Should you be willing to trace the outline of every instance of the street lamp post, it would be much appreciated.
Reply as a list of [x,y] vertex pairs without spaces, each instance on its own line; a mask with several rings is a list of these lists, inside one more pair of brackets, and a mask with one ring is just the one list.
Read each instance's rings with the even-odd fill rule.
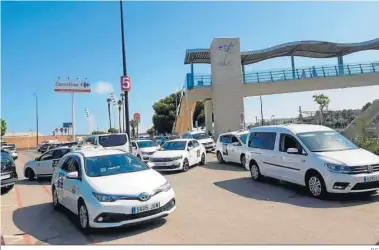
[[[123,11],[123,7],[122,0],[120,0],[120,12],[121,30],[121,34],[122,50],[123,70],[123,76],[127,76],[126,60],[125,49],[124,29]],[[128,91],[124,91],[125,105],[125,109],[124,113],[125,119],[125,129],[128,136],[130,139],[130,133],[129,114],[129,108]]]
[[263,112],[263,110],[262,97],[260,94],[260,104],[261,118],[261,125],[263,126],[264,125]]
[[32,93],[35,95],[36,107],[36,147],[38,147],[39,140],[38,136],[39,132],[39,128],[38,115],[38,97],[36,93]]

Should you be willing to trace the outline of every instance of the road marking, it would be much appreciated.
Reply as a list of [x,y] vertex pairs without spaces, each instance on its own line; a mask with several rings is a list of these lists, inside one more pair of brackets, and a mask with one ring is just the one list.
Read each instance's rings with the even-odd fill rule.
[[[16,185],[14,186],[15,190],[17,202],[17,205],[19,209],[23,207],[21,200],[19,187]],[[23,234],[23,240],[25,244],[29,245],[33,245],[34,243],[30,235],[28,234]]]

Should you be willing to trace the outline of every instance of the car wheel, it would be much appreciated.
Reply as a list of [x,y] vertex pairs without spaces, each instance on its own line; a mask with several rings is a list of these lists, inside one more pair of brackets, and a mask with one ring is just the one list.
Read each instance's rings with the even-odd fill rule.
[[52,199],[54,209],[56,209],[56,210],[61,207],[60,206],[59,202],[57,189],[54,186],[53,191],[52,197],[53,201]]
[[79,225],[82,231],[87,234],[88,232],[89,234],[91,229],[89,225],[89,220],[88,211],[86,206],[83,201],[80,201],[79,204],[78,209],[78,213]]
[[323,198],[325,197],[327,193],[324,181],[321,175],[317,173],[313,173],[309,175],[307,179],[307,185],[309,193],[314,197],[319,198]]
[[224,163],[223,157],[222,156],[219,150],[217,153],[217,157],[218,163],[222,164],[223,163]]
[[29,181],[33,181],[35,177],[35,174],[33,170],[29,168],[27,171],[29,171],[27,173],[28,179]]
[[250,167],[250,173],[253,180],[256,181],[260,180],[262,177],[262,176],[260,172],[259,166],[255,163],[252,163]]
[[243,155],[242,154],[240,158],[242,167],[246,168],[245,167],[246,163],[246,158],[244,154]]
[[205,163],[205,154],[203,153],[201,157],[200,165],[204,165]]
[[189,169],[189,164],[188,159],[184,159],[183,164],[183,170],[182,168],[183,172],[187,172]]

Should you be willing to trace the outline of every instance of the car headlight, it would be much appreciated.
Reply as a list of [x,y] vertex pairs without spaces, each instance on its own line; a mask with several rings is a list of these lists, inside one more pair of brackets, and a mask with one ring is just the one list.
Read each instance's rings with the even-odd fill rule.
[[115,195],[100,194],[98,193],[93,192],[93,194],[96,198],[98,201],[103,202],[113,202],[117,200],[118,200],[119,197]]
[[163,192],[165,192],[171,189],[171,186],[169,182],[167,180],[165,183],[156,189],[155,188],[154,193]]
[[339,165],[337,164],[325,163],[325,167],[327,167],[327,168],[330,172],[344,174],[348,174],[352,172],[352,168],[347,166]]
[[179,160],[183,158],[183,156],[176,156],[178,157],[173,157],[172,160],[173,160],[176,161],[174,160]]

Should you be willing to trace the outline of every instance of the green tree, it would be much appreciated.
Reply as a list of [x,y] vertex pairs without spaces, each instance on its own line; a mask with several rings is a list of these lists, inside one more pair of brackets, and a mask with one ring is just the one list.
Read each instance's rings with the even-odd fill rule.
[[120,131],[116,128],[109,128],[108,131],[108,133],[115,134],[113,133],[117,133]]
[[64,129],[65,128],[60,128],[61,135],[63,135]]
[[361,111],[364,112],[371,106],[371,102],[366,103],[362,108]]
[[138,120],[134,120],[134,119],[130,121],[130,126],[132,130],[132,135],[134,138],[137,134],[138,136],[138,130],[139,122]]
[[151,136],[153,136],[155,131],[154,127],[149,128],[146,132],[148,134]]
[[325,115],[324,111],[326,107],[327,108],[330,102],[330,100],[328,96],[321,94],[319,95],[313,95],[314,101],[319,105],[320,115],[320,121],[321,125],[324,124],[324,119]]
[[1,122],[1,136],[4,136],[7,130],[7,124],[5,120],[1,119],[0,118]]
[[160,100],[153,105],[154,114],[152,119],[153,125],[157,132],[160,133],[171,133],[176,116],[176,108],[180,106],[179,105],[181,97],[181,92],[177,92],[170,95]]

